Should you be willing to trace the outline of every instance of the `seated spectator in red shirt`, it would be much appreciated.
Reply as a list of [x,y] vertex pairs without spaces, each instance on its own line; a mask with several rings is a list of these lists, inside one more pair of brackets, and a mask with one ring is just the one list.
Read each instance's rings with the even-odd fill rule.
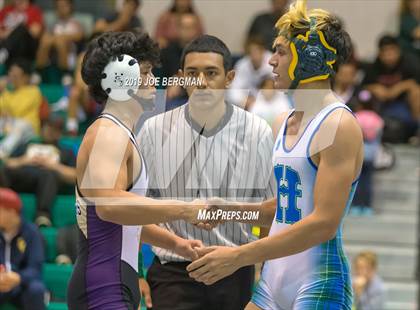
[[167,47],[170,42],[179,39],[179,19],[181,15],[187,13],[196,15],[198,20],[198,34],[200,35],[204,34],[204,28],[200,18],[196,12],[193,6],[192,0],[174,0],[172,5],[170,9],[166,11],[160,16],[156,27],[155,34],[155,38],[161,48]]
[[132,30],[136,28],[142,28],[143,26],[141,21],[137,15],[139,9],[141,5],[141,0],[124,0],[122,8],[119,12],[114,12],[108,15],[107,17],[99,19],[95,24],[94,33],[100,33],[112,31],[125,31]]
[[386,35],[381,38],[379,42],[379,53],[376,61],[367,69],[363,84],[376,98],[381,104],[381,110],[385,109],[387,105],[394,103],[408,103],[412,118],[416,120],[420,120],[420,88],[418,83],[420,82],[420,72],[417,61],[407,55],[402,55],[400,45],[399,47],[398,39],[392,36]]
[[400,19],[400,33],[399,37],[402,45],[402,48],[406,51],[412,53],[418,57],[418,62],[420,59],[420,0],[402,0],[402,5]]
[[253,20],[250,27],[248,34],[249,37],[259,37],[263,38],[265,47],[268,50],[272,51],[272,45],[277,34],[275,27],[274,27],[279,18],[283,15],[287,8],[289,0],[271,0],[272,7],[270,11],[262,13],[256,16]]
[[35,58],[38,42],[42,34],[43,28],[43,18],[42,11],[29,0],[13,0],[12,4],[5,6],[0,12],[0,63],[5,63],[9,64],[12,60],[12,58],[24,58],[33,61]]
[[75,66],[77,54],[77,45],[84,37],[83,29],[81,25],[73,16],[73,0],[55,0],[56,11],[55,14],[55,21],[46,32],[42,36],[38,50],[37,59],[37,68],[44,68],[49,64],[52,50],[56,52],[58,66],[63,70],[68,70],[74,68]]
[[55,200],[57,194],[68,186],[70,190],[73,190],[75,183],[75,168],[76,159],[72,150],[63,147],[58,143],[61,137],[64,126],[64,120],[52,114],[42,129],[42,139],[41,143],[29,143],[16,152],[13,157],[8,158],[5,163],[4,175],[8,186],[18,192],[27,192],[36,194],[37,200],[37,216],[35,222],[38,226],[51,226],[50,210]]
[[18,195],[10,189],[4,188],[0,188],[0,305],[6,303],[13,303],[18,309],[29,310],[42,310],[46,308],[44,303],[45,287],[41,279],[42,265],[44,261],[44,251],[42,238],[38,230],[34,225],[23,220],[21,216],[22,203]]

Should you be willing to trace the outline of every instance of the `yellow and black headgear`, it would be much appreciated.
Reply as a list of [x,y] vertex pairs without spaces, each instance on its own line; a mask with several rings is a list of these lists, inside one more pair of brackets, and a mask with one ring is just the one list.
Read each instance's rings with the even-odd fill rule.
[[303,84],[319,80],[324,80],[330,77],[333,72],[333,65],[336,61],[337,57],[337,51],[326,42],[324,35],[321,31],[316,29],[316,19],[311,16],[310,23],[310,29],[305,36],[299,35],[291,40],[290,46],[292,54],[292,61],[289,67],[288,73],[292,83],[289,89],[296,89],[299,84]]

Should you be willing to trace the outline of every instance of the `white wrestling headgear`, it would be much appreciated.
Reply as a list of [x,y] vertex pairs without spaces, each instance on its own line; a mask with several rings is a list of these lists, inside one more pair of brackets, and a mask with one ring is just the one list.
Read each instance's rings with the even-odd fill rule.
[[133,94],[137,94],[141,77],[140,74],[140,68],[136,59],[126,54],[124,54],[112,59],[104,69],[102,76],[101,85],[103,89],[108,95],[112,99],[116,101],[127,101],[133,98]]

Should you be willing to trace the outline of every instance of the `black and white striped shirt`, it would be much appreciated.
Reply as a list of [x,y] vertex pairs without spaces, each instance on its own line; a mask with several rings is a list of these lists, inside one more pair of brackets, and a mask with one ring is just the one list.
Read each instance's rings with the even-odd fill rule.
[[[226,111],[223,118],[213,130],[205,131],[190,117],[188,104],[175,109],[155,116],[146,121],[138,136],[139,143],[149,175],[149,188],[147,193],[149,197],[191,201],[197,198],[205,199],[215,197],[239,201],[260,201],[274,197],[275,187],[272,171],[272,163],[273,137],[272,132],[266,121],[234,105],[226,104]],[[237,246],[254,240],[251,230],[251,225],[235,222],[229,222],[222,224],[210,231],[199,229],[181,219],[168,223],[161,224],[161,226],[183,238],[190,239],[200,239],[206,246],[213,245]],[[154,247],[153,250],[162,263],[186,260],[170,251]]]

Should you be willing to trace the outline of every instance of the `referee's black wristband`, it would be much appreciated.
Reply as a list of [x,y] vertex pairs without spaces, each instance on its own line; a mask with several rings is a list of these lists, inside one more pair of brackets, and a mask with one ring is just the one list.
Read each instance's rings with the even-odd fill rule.
[[143,265],[143,259],[141,249],[138,254],[138,277],[140,278],[144,278]]

